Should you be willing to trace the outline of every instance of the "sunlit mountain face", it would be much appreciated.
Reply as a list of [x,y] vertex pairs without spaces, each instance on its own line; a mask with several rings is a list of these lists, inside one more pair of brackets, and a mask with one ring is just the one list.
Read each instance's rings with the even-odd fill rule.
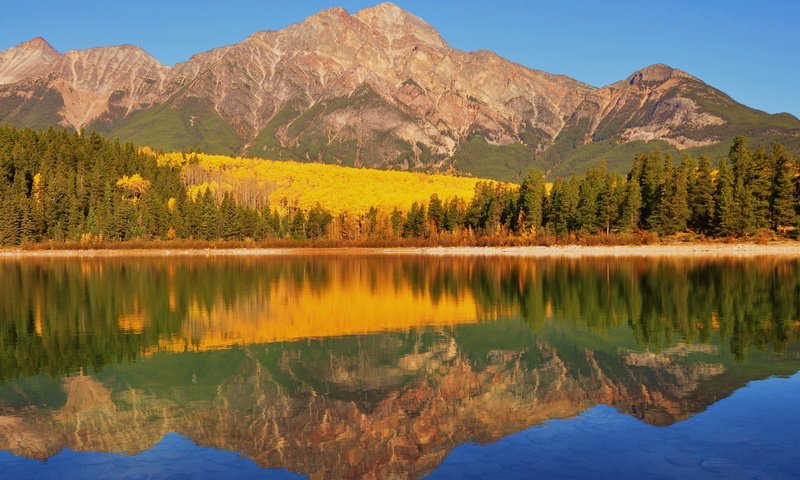
[[[727,94],[688,72],[659,63],[633,71],[617,72],[619,81],[598,88],[566,76],[529,68],[487,50],[465,51],[454,48],[425,20],[388,2],[351,13],[335,6],[280,30],[255,32],[243,41],[202,52],[174,66],[166,66],[136,45],[103,46],[59,53],[41,36],[0,51],[0,123],[43,129],[51,126],[99,133],[166,151],[189,151],[378,168],[462,173],[520,183],[531,168],[541,169],[554,178],[580,174],[606,160],[609,169],[627,173],[635,151],[658,148],[679,158],[683,153],[725,155],[734,136],[751,136],[755,145],[770,148],[773,143],[783,143],[793,152],[800,151],[800,120],[788,113],[770,114],[739,103]],[[40,32],[47,37],[58,32]],[[631,53],[620,51],[620,59]]]
[[[82,465],[84,475],[103,458],[135,463],[143,458],[190,470],[204,463],[179,462],[180,452],[200,451],[239,472],[300,474],[316,478],[417,478],[433,472],[457,474],[447,455],[462,455],[472,442],[512,446],[529,457],[531,445],[513,439],[532,438],[572,420],[586,426],[588,435],[609,425],[643,438],[642,427],[691,430],[750,381],[800,371],[800,262],[793,260],[584,259],[556,260],[315,255],[278,257],[68,260],[4,260],[0,267],[0,424],[0,464],[21,475],[47,476],[49,465]],[[754,429],[780,429],[786,418],[761,421]],[[571,446],[555,443],[566,455]]]

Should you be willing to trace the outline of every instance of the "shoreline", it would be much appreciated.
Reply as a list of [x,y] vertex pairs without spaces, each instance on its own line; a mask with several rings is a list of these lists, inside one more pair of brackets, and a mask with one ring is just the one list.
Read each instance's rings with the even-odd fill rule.
[[184,248],[65,250],[0,250],[0,259],[49,258],[202,257],[225,257],[256,256],[269,257],[313,255],[328,256],[352,255],[379,256],[383,255],[447,257],[512,257],[527,258],[640,257],[758,257],[763,256],[800,258],[800,242],[781,242],[768,244],[741,243],[673,244],[606,246],[589,246],[575,245],[553,246],[491,247],[408,247],[386,248],[377,247],[303,248],[206,248],[196,249]]

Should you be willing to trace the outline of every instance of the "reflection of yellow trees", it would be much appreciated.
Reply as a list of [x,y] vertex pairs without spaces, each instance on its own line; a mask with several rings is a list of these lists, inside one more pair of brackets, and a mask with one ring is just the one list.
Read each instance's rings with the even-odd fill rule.
[[268,200],[270,205],[278,208],[299,207],[306,210],[318,204],[337,214],[345,210],[354,214],[362,214],[375,207],[391,211],[394,206],[406,211],[415,202],[426,202],[434,192],[441,198],[459,197],[468,200],[473,197],[475,185],[480,179],[416,173],[353,168],[332,165],[236,158],[219,155],[196,154],[189,157],[179,153],[170,153],[159,156],[159,164],[181,166],[191,196],[208,188],[221,197],[226,192],[233,192],[239,201],[251,206],[259,206]]
[[216,349],[231,346],[308,338],[323,337],[408,329],[425,326],[446,326],[475,322],[478,318],[478,308],[473,297],[443,297],[434,302],[429,291],[416,291],[409,282],[393,282],[391,271],[369,271],[365,269],[346,269],[334,267],[329,274],[334,280],[322,287],[309,282],[299,283],[284,281],[271,284],[266,291],[261,291],[226,302],[220,295],[210,304],[201,304],[196,298],[190,305],[179,335],[160,341],[160,349],[171,351]]
[[134,313],[120,315],[118,322],[120,330],[127,333],[142,333],[147,326],[151,323],[151,319],[149,315],[142,312]]

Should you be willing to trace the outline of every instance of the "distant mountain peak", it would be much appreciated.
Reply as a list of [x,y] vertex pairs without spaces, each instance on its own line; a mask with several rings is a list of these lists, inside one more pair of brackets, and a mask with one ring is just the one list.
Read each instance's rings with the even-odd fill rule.
[[390,2],[384,2],[373,7],[365,8],[352,16],[373,28],[390,36],[398,37],[406,34],[410,34],[419,39],[438,47],[447,47],[447,43],[431,25],[422,19]]
[[356,15],[358,18],[379,18],[387,22],[393,22],[397,23],[406,21],[410,19],[418,19],[418,17],[390,2],[384,2],[377,5],[360,10]]
[[5,51],[0,51],[0,85],[14,83],[23,79],[43,74],[61,54],[40,36],[35,38],[17,45]]
[[311,17],[334,17],[345,18],[351,16],[343,7],[335,6],[321,11]]
[[42,49],[50,51],[54,53],[58,54],[58,51],[48,42],[41,36],[38,36],[30,40],[22,43],[17,46],[20,47],[38,49]]
[[641,82],[663,82],[670,79],[677,78],[695,78],[685,72],[665,64],[660,63],[648,66],[637,71],[630,75],[625,81],[630,85],[635,85]]

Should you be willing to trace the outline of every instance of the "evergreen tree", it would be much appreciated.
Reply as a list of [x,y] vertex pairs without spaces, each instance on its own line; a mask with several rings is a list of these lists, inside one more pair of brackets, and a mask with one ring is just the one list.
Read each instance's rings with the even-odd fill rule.
[[794,227],[797,222],[797,203],[794,186],[792,180],[794,176],[792,157],[783,145],[774,145],[770,160],[773,167],[773,175],[770,200],[770,220],[772,227],[778,231],[786,231],[788,227]]
[[747,235],[753,233],[756,227],[756,203],[753,192],[754,165],[752,155],[745,138],[737,135],[729,152],[729,159],[733,175],[733,195],[736,213],[729,217],[737,235]]
[[648,154],[637,154],[634,161],[634,167],[633,171],[638,173],[639,183],[641,187],[642,201],[642,205],[640,221],[644,229],[649,230],[657,230],[660,226],[661,219],[660,210],[662,188],[663,168],[664,163],[661,159],[661,155],[660,151],[655,151]]
[[0,195],[0,242],[4,245],[18,245],[20,242],[20,214],[15,197],[7,192],[0,192],[3,195]]
[[568,233],[567,221],[565,213],[564,186],[565,182],[561,179],[556,179],[553,183],[550,194],[550,201],[547,209],[545,213],[545,220],[548,230],[553,234],[560,237],[565,237]]
[[662,187],[661,204],[659,208],[661,212],[660,233],[667,235],[671,235],[686,229],[689,216],[689,212],[687,188],[687,166],[684,164],[677,168],[666,168],[665,181]]
[[425,219],[426,221],[425,209],[424,205],[414,202],[411,207],[406,218],[406,220],[403,226],[402,236],[408,238],[426,236]]
[[590,169],[581,180],[578,193],[578,213],[580,226],[580,230],[586,233],[596,233],[601,230],[605,231],[609,228],[608,219],[609,206],[611,194],[611,190],[608,185],[608,179],[605,170],[605,164],[597,168]]
[[739,219],[739,210],[737,202],[734,196],[733,178],[733,174],[727,161],[723,159],[720,162],[716,185],[714,216],[715,233],[719,236],[730,236],[736,234],[739,230],[741,223]]
[[551,190],[550,200],[546,214],[546,219],[550,231],[557,236],[565,236],[571,233],[577,232],[580,227],[580,215],[578,210],[580,201],[580,188],[581,180],[574,176],[567,180],[556,179]]
[[397,237],[401,236],[403,232],[403,226],[405,222],[403,213],[395,206],[390,216],[390,221],[394,235]]
[[322,238],[326,233],[329,225],[333,219],[333,215],[318,203],[309,210],[307,224],[307,235],[309,239],[315,239]]
[[539,231],[543,223],[544,203],[546,195],[544,174],[540,171],[536,170],[531,170],[523,181],[519,191],[517,203],[517,208],[521,215],[522,221],[522,225],[515,225],[517,231],[523,231],[535,234]]
[[751,176],[749,180],[750,184],[750,191],[752,196],[753,226],[755,230],[771,228],[770,215],[770,203],[774,176],[772,164],[767,153],[763,148],[759,148],[753,155],[752,160],[753,164]]
[[431,195],[428,206],[428,220],[440,231],[445,230],[445,215],[444,205],[436,193]]
[[73,194],[69,197],[67,223],[67,238],[74,241],[80,240],[82,232],[84,231],[84,215],[82,202],[80,200],[77,196]]
[[696,231],[708,235],[713,233],[714,203],[714,188],[710,162],[708,156],[702,154],[699,159],[698,167],[689,191],[688,190],[690,215],[689,226]]
[[617,227],[619,206],[621,203],[621,193],[617,186],[622,182],[617,176],[603,172],[600,182],[600,188],[597,201],[598,207],[598,211],[597,216],[602,230],[607,234]]
[[34,212],[23,204],[20,226],[20,243],[33,243],[38,242],[39,236],[34,217]]
[[296,213],[291,217],[291,221],[289,229],[289,233],[292,239],[297,240],[302,240],[307,239],[306,224],[306,217],[304,211],[301,209],[297,209]]
[[464,209],[462,203],[457,199],[449,199],[445,205],[445,212],[443,230],[450,232],[454,231],[456,228],[461,227],[464,223]]
[[242,225],[242,221],[239,210],[230,192],[225,192],[219,208],[219,214],[221,218],[221,235],[224,240],[241,240],[244,238]]
[[642,205],[641,190],[638,179],[634,177],[629,179],[625,184],[625,190],[624,199],[622,203],[620,214],[620,228],[624,231],[639,230],[640,212]]
[[210,188],[206,188],[202,195],[199,196],[199,203],[197,211],[199,215],[198,232],[200,238],[204,240],[214,240],[219,238],[220,223],[219,220],[219,211]]

